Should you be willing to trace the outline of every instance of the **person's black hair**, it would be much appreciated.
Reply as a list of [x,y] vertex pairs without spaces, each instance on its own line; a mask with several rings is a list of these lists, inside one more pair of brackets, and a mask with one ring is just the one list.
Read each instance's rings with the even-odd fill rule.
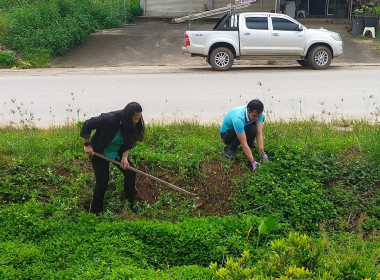
[[128,149],[130,149],[134,147],[137,141],[143,141],[144,136],[145,132],[145,127],[142,115],[139,121],[136,125],[133,122],[133,116],[138,113],[142,113],[142,108],[140,104],[136,102],[132,102],[127,104],[125,108],[121,111],[121,128],[124,141]]
[[251,100],[247,105],[247,110],[248,108],[249,112],[256,111],[259,113],[262,113],[264,110],[264,106],[262,102],[258,99],[255,99]]

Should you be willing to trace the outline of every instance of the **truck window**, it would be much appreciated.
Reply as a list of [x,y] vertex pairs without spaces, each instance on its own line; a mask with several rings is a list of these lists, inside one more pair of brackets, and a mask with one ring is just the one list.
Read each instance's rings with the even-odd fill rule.
[[218,21],[218,22],[213,29],[216,30],[228,30],[233,31],[238,30],[238,15],[226,15]]
[[231,18],[230,18],[225,22],[223,27],[226,28],[232,27],[232,25]]
[[247,17],[246,20],[246,27],[250,29],[268,30],[268,22],[267,17]]
[[295,23],[286,19],[282,18],[271,17],[272,20],[273,30],[292,31],[297,31],[299,30],[299,26]]

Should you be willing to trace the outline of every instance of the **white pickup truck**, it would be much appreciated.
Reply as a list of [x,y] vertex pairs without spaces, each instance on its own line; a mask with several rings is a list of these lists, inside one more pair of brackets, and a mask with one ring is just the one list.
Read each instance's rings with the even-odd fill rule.
[[235,59],[264,59],[291,58],[296,60],[301,66],[310,66],[314,69],[324,69],[328,67],[334,57],[342,55],[343,51],[343,44],[341,36],[337,33],[329,31],[325,29],[309,29],[304,26],[292,18],[284,14],[270,13],[252,13],[228,14],[220,19],[213,29],[207,30],[185,30],[185,44],[182,48],[183,53],[189,53],[193,56],[200,56],[205,57],[207,62],[216,70],[222,71],[230,69]]

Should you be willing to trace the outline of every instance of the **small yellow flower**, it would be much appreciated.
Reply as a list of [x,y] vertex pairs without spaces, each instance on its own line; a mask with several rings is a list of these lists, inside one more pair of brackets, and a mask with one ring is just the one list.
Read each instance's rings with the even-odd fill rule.
[[316,224],[317,228],[319,225],[317,222]]
[[290,176],[292,174],[289,173],[286,175]]
[[312,190],[315,190],[315,188],[312,188]]
[[236,233],[237,232],[240,230],[236,229]]
[[160,272],[160,269],[158,269],[157,268],[156,273]]
[[102,264],[105,265],[107,263],[103,261]]
[[279,161],[279,158],[277,158],[277,161]]
[[272,184],[274,185],[275,184],[272,180]]
[[298,175],[299,174],[295,174],[296,178]]

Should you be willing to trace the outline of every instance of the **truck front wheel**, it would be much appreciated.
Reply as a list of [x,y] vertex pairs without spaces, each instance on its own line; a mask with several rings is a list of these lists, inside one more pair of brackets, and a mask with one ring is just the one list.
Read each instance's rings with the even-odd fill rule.
[[310,52],[308,56],[308,62],[311,67],[317,70],[318,70],[327,68],[330,64],[332,59],[332,55],[330,49],[324,46],[315,46]]
[[225,71],[230,69],[234,61],[234,57],[232,52],[228,48],[222,47],[220,47],[213,50],[210,56],[210,60],[209,62],[213,69],[217,71]]

